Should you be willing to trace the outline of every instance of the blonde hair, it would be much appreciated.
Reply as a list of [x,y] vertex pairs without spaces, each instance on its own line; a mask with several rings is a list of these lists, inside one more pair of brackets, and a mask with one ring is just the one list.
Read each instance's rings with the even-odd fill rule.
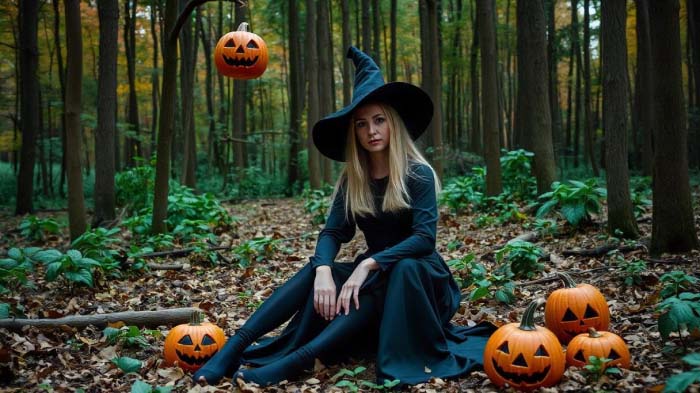
[[[389,178],[381,209],[385,212],[396,212],[400,210],[410,208],[410,197],[408,193],[407,180],[409,176],[418,176],[411,169],[411,164],[422,164],[428,166],[432,172],[435,180],[435,193],[439,193],[440,183],[434,170],[420,152],[411,138],[405,125],[399,114],[391,106],[381,103],[377,103],[384,113],[389,127]],[[337,193],[345,191],[345,209],[346,217],[367,216],[374,216],[378,213],[375,209],[374,198],[370,188],[369,156],[366,150],[360,146],[356,139],[355,128],[355,122],[351,119],[348,129],[345,150],[346,165],[335,186],[334,198]]]

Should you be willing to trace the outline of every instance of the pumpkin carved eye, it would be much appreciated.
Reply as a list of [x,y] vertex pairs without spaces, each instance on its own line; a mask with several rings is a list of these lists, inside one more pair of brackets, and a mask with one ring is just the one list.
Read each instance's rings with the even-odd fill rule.
[[621,358],[621,356],[615,351],[616,350],[611,348],[610,353],[608,356],[609,359],[614,360]]
[[210,345],[215,344],[215,340],[210,336],[211,335],[205,334],[202,340],[202,344],[205,345]]
[[248,48],[259,49],[259,46],[255,43],[256,42],[252,40],[248,42],[247,47]]
[[589,305],[588,304],[583,318],[585,319],[598,317],[600,315]]
[[190,335],[186,335],[182,337],[181,338],[178,342],[179,344],[184,345],[193,345],[192,339],[191,339]]
[[549,354],[547,350],[545,349],[543,345],[540,345],[534,356],[547,357],[549,357]]
[[236,46],[234,41],[231,39],[230,39],[225,43],[224,47],[229,48],[234,48]]
[[570,310],[572,309],[567,308],[566,313],[565,313],[563,318],[562,321],[566,322],[577,321],[578,319],[578,317]]
[[498,350],[506,354],[509,354],[508,342],[506,340],[498,349]]

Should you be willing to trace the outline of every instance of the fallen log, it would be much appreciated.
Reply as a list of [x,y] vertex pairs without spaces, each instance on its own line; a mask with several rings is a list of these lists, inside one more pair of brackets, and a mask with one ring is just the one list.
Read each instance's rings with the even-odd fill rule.
[[621,246],[610,244],[598,247],[594,249],[578,250],[566,250],[562,251],[563,256],[599,256],[604,255],[613,250],[617,250],[623,253],[645,248],[643,244],[637,244],[630,246],[625,245]]
[[[173,250],[161,251],[141,254],[133,256],[132,258],[145,258],[143,259],[168,256],[175,257],[185,256],[196,250],[193,248],[184,248],[186,249]],[[216,246],[214,247],[209,247],[206,251],[212,251],[227,250],[231,248],[231,246]]]
[[0,328],[5,328],[13,330],[18,330],[25,326],[48,327],[55,327],[64,325],[81,328],[89,325],[93,325],[99,327],[103,327],[110,323],[122,322],[127,325],[132,325],[150,327],[154,327],[162,325],[174,325],[188,322],[190,320],[192,313],[197,311],[202,312],[197,308],[192,307],[190,308],[183,308],[167,309],[151,311],[129,311],[101,314],[79,315],[73,315],[60,318],[50,319],[26,319],[14,318],[0,319]]
[[185,265],[180,263],[165,264],[153,263],[148,263],[147,265],[150,270],[179,270],[183,269]]

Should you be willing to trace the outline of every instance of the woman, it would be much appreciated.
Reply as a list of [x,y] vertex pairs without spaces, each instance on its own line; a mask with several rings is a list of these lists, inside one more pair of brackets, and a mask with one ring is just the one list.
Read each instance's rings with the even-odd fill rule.
[[[403,82],[384,83],[380,70],[368,55],[351,46],[348,53],[356,68],[354,95],[350,105],[316,123],[313,129],[313,141],[321,153],[334,160],[348,162],[337,183],[329,216],[318,240],[315,254],[304,268],[272,294],[216,355],[193,376],[196,381],[216,383],[225,375],[266,386],[297,377],[305,370],[312,370],[316,357],[325,363],[339,362],[353,356],[376,354],[377,383],[398,379],[403,384],[415,384],[437,377],[447,378],[463,375],[482,363],[482,351],[494,326],[486,324],[470,328],[452,326],[449,321],[459,306],[460,292],[447,266],[435,249],[437,218],[436,195],[440,187],[435,172],[412,143],[432,120],[433,105],[428,95],[419,88]],[[357,225],[364,233],[369,248],[352,263],[333,263],[341,244],[353,239]],[[280,336],[262,340],[258,346],[251,343],[293,317]],[[236,371],[242,363],[259,367]]]

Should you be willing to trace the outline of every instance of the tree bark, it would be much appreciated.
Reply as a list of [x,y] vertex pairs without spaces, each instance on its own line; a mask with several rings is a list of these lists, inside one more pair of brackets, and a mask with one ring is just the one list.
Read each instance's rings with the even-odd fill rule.
[[360,28],[362,36],[362,51],[366,53],[371,53],[371,33],[372,33],[370,21],[370,0],[362,0],[361,3],[361,28]]
[[470,54],[470,70],[471,92],[471,117],[472,129],[469,147],[476,154],[481,154],[482,149],[481,142],[482,141],[481,134],[480,104],[479,95],[480,88],[479,87],[478,68],[479,36],[479,19],[474,11],[475,15],[473,19],[473,36]]
[[553,154],[548,79],[541,76],[548,74],[546,43],[546,27],[543,0],[518,0],[516,13],[517,23],[518,86],[516,116],[516,134],[524,137],[526,148],[534,153],[532,170],[537,180],[537,189],[540,194],[549,191],[551,184],[556,179],[556,167]]
[[19,16],[20,22],[19,30],[20,52],[19,62],[20,70],[20,128],[22,135],[20,166],[17,184],[16,206],[15,213],[19,215],[33,212],[33,186],[36,151],[35,133],[38,127],[38,117],[33,115],[39,110],[39,86],[37,73],[38,65],[37,31],[39,6],[37,0],[23,0],[20,4]]
[[66,33],[66,53],[67,63],[65,107],[67,136],[67,165],[69,226],[71,240],[75,239],[86,231],[86,213],[84,203],[82,174],[80,158],[82,150],[82,144],[81,135],[82,131],[81,120],[82,74],[82,38],[80,4],[80,0],[64,0]]
[[94,227],[115,219],[115,179],[114,146],[116,127],[117,95],[117,68],[119,9],[118,0],[99,0],[97,4],[99,21],[99,71],[98,84],[97,125],[95,132],[95,155],[102,158],[96,160],[95,167],[95,179],[94,192],[95,206],[92,226]]
[[481,74],[483,91],[482,102],[484,141],[484,156],[487,168],[486,177],[486,193],[490,196],[497,196],[503,191],[501,177],[499,132],[498,127],[498,119],[499,113],[498,109],[497,94],[498,89],[497,76],[496,29],[494,23],[495,12],[493,0],[477,0],[477,14],[481,45]]
[[134,158],[142,155],[139,139],[140,131],[138,109],[138,104],[136,92],[135,63],[136,58],[135,24],[137,0],[125,0],[124,31],[124,41],[127,64],[127,72],[129,88],[127,118],[129,134],[125,135],[124,142],[124,163],[125,167],[133,167],[135,164]]
[[189,322],[193,312],[202,311],[196,308],[178,308],[172,309],[149,311],[130,311],[91,315],[75,315],[52,319],[24,319],[14,318],[0,319],[0,328],[4,328],[12,330],[17,330],[21,329],[25,326],[48,327],[56,327],[65,325],[78,328],[93,325],[99,327],[104,327],[111,323],[123,322],[126,325],[132,325],[148,327],[155,327],[165,325],[172,325]]
[[688,26],[688,41],[690,42],[692,57],[692,67],[689,76],[689,84],[692,77],[695,94],[695,101],[692,106],[692,110],[689,111],[690,115],[689,124],[690,137],[689,141],[692,160],[689,164],[700,169],[700,101],[699,97],[700,93],[700,5],[691,0],[687,0]]
[[[196,169],[196,140],[194,122],[194,69],[196,54],[195,36],[193,38],[193,32],[191,18],[187,18],[180,33],[180,64],[181,70],[180,79],[181,109],[182,121],[181,126],[184,143],[182,169],[180,180],[181,184],[193,189],[196,188],[195,167]],[[187,0],[180,0],[181,7],[184,8]]]
[[620,231],[625,238],[635,238],[639,235],[630,198],[627,141],[627,86],[628,82],[627,69],[626,18],[626,2],[604,1],[602,5],[602,17],[601,26],[603,51],[602,55],[603,111],[603,127],[605,131],[605,157],[608,209],[608,230],[611,235],[616,235]]
[[637,67],[635,87],[635,102],[636,116],[638,127],[638,133],[641,139],[641,161],[640,166],[642,170],[642,174],[646,176],[651,176],[653,172],[653,145],[652,141],[654,132],[653,128],[654,122],[653,116],[654,112],[653,107],[652,77],[651,70],[652,65],[651,52],[651,42],[649,22],[648,3],[649,0],[635,0],[636,12],[637,54]]
[[[320,119],[319,96],[319,65],[317,43],[317,35],[312,32],[306,36],[306,68],[308,84],[307,140],[309,181],[311,189],[319,189],[321,185],[320,160],[320,154],[314,144],[312,137],[312,130],[314,123]],[[306,0],[306,27],[312,29],[317,25],[316,5],[314,0]]]
[[[334,111],[333,86],[333,50],[329,16],[329,0],[319,0],[317,32],[318,36],[318,47],[317,45],[319,64],[319,115],[322,116],[328,115]],[[323,167],[323,181],[328,184],[333,184],[333,177],[331,160],[325,157],[320,157]]]
[[[288,195],[292,195],[297,191],[293,188],[298,187],[299,175],[299,164],[298,160],[301,129],[301,116],[302,106],[300,102],[300,91],[303,91],[302,82],[300,76],[301,51],[300,47],[298,11],[297,6],[297,0],[288,0],[288,26],[289,30],[288,34],[289,44],[289,96],[290,108],[289,115],[290,119],[289,132],[289,156],[287,170],[287,191]],[[346,25],[342,28],[346,29]]]
[[547,23],[548,35],[547,46],[549,73],[550,110],[552,119],[552,137],[555,156],[558,155],[561,148],[561,137],[562,129],[559,105],[558,82],[558,57],[556,49],[556,33],[555,12],[557,0],[546,0],[548,8],[547,13]]
[[679,0],[661,1],[649,1],[649,7],[653,85],[653,97],[655,117],[652,238],[650,251],[654,256],[666,252],[683,252],[699,247],[694,221],[688,171],[686,115],[683,105],[679,16]]
[[213,89],[213,78],[211,62],[212,54],[211,56],[212,48],[208,32],[209,18],[206,18],[207,23],[205,28],[204,20],[198,11],[196,16],[197,26],[196,31],[198,31],[201,39],[205,60],[205,67],[206,71],[205,78],[205,90],[207,111],[209,119],[209,130],[207,146],[208,160],[210,168],[216,164],[216,158],[218,154],[217,144],[216,116],[214,112]]
[[160,2],[162,0],[151,0],[150,7],[150,30],[152,39],[153,51],[153,59],[152,57],[153,69],[151,74],[152,94],[152,111],[151,132],[150,139],[149,156],[152,156],[156,149],[156,142],[158,115],[159,83],[158,68],[158,55],[160,46],[156,28],[157,18],[158,13],[157,12],[156,2]]
[[[58,0],[52,0],[52,3],[54,11],[54,40],[56,44],[57,62],[61,94],[61,98],[65,97],[65,72],[60,42],[60,9]],[[61,168],[59,186],[59,195],[64,198],[64,184],[66,176],[66,140],[65,117],[65,111],[62,109],[60,113],[60,124],[61,146]]]
[[598,177],[598,168],[594,152],[595,137],[593,128],[593,124],[591,112],[591,77],[590,54],[590,23],[589,0],[584,0],[584,14],[583,29],[584,33],[583,44],[583,59],[584,101],[583,105],[584,115],[584,142],[585,154],[592,168],[594,176]]
[[438,7],[437,0],[420,0],[419,9],[421,13],[421,31],[422,75],[423,75],[422,86],[430,96],[434,105],[434,116],[425,134],[430,140],[433,150],[433,166],[438,177],[442,177],[443,171],[443,159],[444,153],[442,139],[442,115],[441,104],[442,89],[440,65],[440,56],[439,31],[440,19],[438,13]]
[[[247,113],[248,104],[247,96],[248,80],[233,80],[233,91],[232,132],[234,138],[246,139]],[[240,178],[246,166],[247,158],[246,144],[242,143],[234,143],[234,162]],[[236,3],[235,8],[235,25],[238,26],[245,21],[246,17],[245,13],[247,9],[246,6]]]
[[390,7],[390,49],[389,72],[389,81],[397,81],[397,65],[396,61],[397,53],[397,9],[397,0],[391,0]]
[[373,17],[372,26],[372,57],[375,61],[377,65],[381,67],[380,37],[381,26],[380,19],[380,11],[379,0],[372,0],[371,6],[372,10],[372,19]]

